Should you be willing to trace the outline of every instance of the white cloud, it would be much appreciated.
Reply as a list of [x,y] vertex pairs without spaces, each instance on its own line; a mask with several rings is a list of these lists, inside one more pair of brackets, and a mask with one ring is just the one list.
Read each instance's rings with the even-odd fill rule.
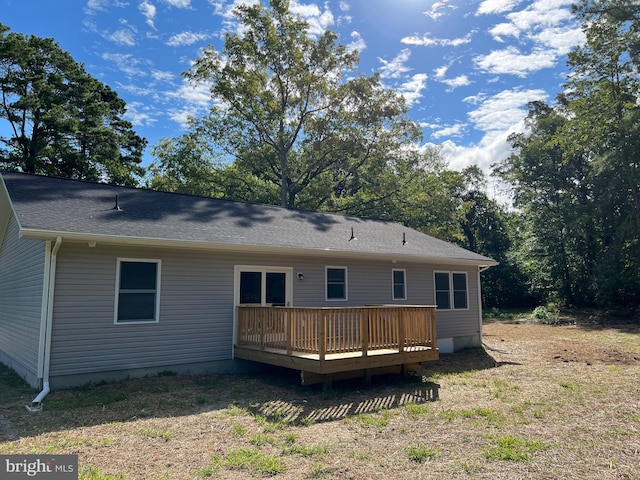
[[[525,38],[534,42],[536,46],[544,45],[544,48],[551,48],[556,56],[564,55],[574,46],[584,42],[584,38],[579,24],[575,21],[570,9],[571,0],[536,0],[520,11],[509,13],[506,17],[510,22],[496,24],[489,31],[495,41],[503,42],[507,36],[517,39]],[[535,55],[539,60],[542,55]]]
[[349,52],[356,51],[361,52],[366,49],[367,46],[365,41],[359,33],[360,32],[352,31],[351,34],[351,41],[345,45]]
[[409,107],[416,103],[423,96],[421,92],[426,88],[426,83],[428,76],[425,74],[415,74],[406,82],[401,85],[397,90],[398,93],[404,97],[406,102]]
[[139,4],[138,9],[146,19],[146,23],[152,28],[155,29],[154,21],[156,14],[156,7],[146,0]]
[[214,8],[215,15],[219,15],[229,20],[235,19],[233,11],[240,6],[247,6],[254,5],[260,3],[260,0],[234,0],[228,4],[223,1],[209,1]]
[[170,83],[174,80],[175,76],[173,72],[165,71],[153,70],[151,73],[152,78],[157,81],[160,82],[166,82]]
[[438,127],[431,135],[432,138],[451,137],[460,136],[465,130],[467,124],[463,123],[459,123],[454,125],[443,127]]
[[452,140],[448,139],[438,145],[430,143],[426,146],[436,146],[440,148],[440,154],[442,158],[447,164],[449,168],[459,171],[471,165],[476,165],[487,174],[490,173],[492,165],[501,161],[508,157],[511,153],[511,148],[507,140],[509,135],[523,130],[524,126],[523,121],[519,125],[515,125],[512,130],[501,132],[497,135],[487,136],[477,145],[464,146],[457,144]]
[[181,8],[186,9],[191,7],[191,0],[162,0],[166,3],[176,8]]
[[446,78],[440,79],[441,82],[450,87],[447,91],[452,91],[457,88],[470,85],[472,83],[466,75],[461,75],[451,78]]
[[443,66],[434,70],[436,80],[450,87],[447,91],[452,91],[456,88],[469,85],[472,83],[466,75],[460,75],[453,78],[447,78],[446,76],[449,66]]
[[140,61],[136,59],[130,54],[104,53],[100,56],[105,60],[115,63],[116,67],[126,75],[129,77],[133,77],[146,76],[146,72],[139,67]]
[[572,48],[578,45],[582,45],[586,39],[584,34],[581,29],[572,27],[559,27],[546,29],[533,36],[534,40],[541,44],[554,49],[557,54],[564,55],[570,52]]
[[172,109],[168,112],[170,119],[178,123],[182,128],[186,128],[189,117],[198,117],[205,113],[211,105],[212,101],[210,91],[210,86],[204,82],[195,85],[184,79],[182,84],[176,91],[168,91],[164,93],[165,97],[170,99],[174,102],[179,102],[183,105]]
[[157,121],[157,119],[153,117],[148,106],[140,102],[129,102],[127,105],[124,117],[130,121],[135,127],[146,126],[144,127],[153,126]]
[[128,2],[119,0],[87,0],[86,5],[83,10],[87,15],[95,15],[99,12],[104,12],[108,11],[108,7],[124,8],[128,6]]
[[486,98],[480,103],[478,108],[470,112],[468,116],[475,126],[476,129],[486,132],[500,132],[507,131],[522,120],[526,114],[524,108],[528,102],[536,100],[543,100],[547,98],[548,94],[544,90],[538,89],[530,89],[526,90],[514,89],[501,91],[494,96]]
[[395,58],[390,61],[387,61],[381,58],[377,59],[384,65],[379,69],[382,78],[398,78],[412,70],[406,65],[411,55],[410,49],[403,49]]
[[437,20],[444,15],[443,9],[447,8],[450,9],[455,9],[456,7],[448,4],[450,0],[445,0],[441,1],[437,1],[432,4],[430,9],[424,12],[425,15],[433,20]]
[[401,41],[402,43],[410,45],[423,46],[451,46],[456,47],[465,44],[471,43],[471,32],[464,37],[452,39],[436,39],[432,38],[427,35],[421,36],[411,36],[402,38]]
[[145,87],[142,87],[138,85],[130,84],[125,84],[118,82],[116,84],[119,92],[126,92],[138,96],[143,96],[156,97],[157,91],[153,88],[149,86]]
[[[474,128],[485,133],[478,143],[467,146],[459,145],[449,139],[438,145],[429,142],[426,146],[439,146],[442,157],[451,169],[460,170],[470,165],[476,165],[488,174],[492,165],[504,159],[511,153],[511,148],[507,140],[508,136],[515,133],[524,131],[525,107],[528,102],[538,100],[545,100],[548,95],[544,90],[536,89],[522,90],[512,89],[503,91],[492,97],[483,94],[467,97],[464,102],[479,106],[467,114]],[[439,132],[446,132],[444,128],[432,136],[444,136]],[[454,133],[457,126],[448,127]],[[468,125],[462,123],[460,129]]]
[[128,29],[121,29],[105,37],[109,40],[119,45],[132,46],[136,44],[135,40],[135,36],[134,32]]
[[555,66],[560,53],[551,49],[539,47],[534,48],[532,52],[528,54],[522,54],[516,47],[510,46],[505,49],[493,51],[487,55],[482,55],[472,59],[479,69],[486,73],[499,74],[509,74],[521,77],[526,77],[529,73],[538,71],[545,68],[551,68]]
[[86,6],[84,10],[86,14],[94,14],[100,11],[106,11],[106,7],[108,4],[108,0],[88,0]]
[[521,31],[518,27],[511,23],[500,23],[489,29],[489,33],[492,35],[493,39],[500,42],[504,41],[503,37],[510,37],[519,38]]
[[336,22],[332,13],[326,4],[323,12],[316,4],[302,4],[294,0],[290,5],[290,10],[294,15],[298,15],[309,24],[309,32],[313,35],[320,35],[332,25]]
[[209,34],[201,33],[187,32],[184,32],[171,36],[165,45],[172,46],[187,46],[205,40],[211,36]]
[[484,0],[480,5],[475,15],[497,14],[506,12],[510,11],[523,0]]
[[520,31],[529,31],[535,28],[544,28],[559,25],[574,18],[570,8],[573,2],[572,0],[536,0],[522,10],[508,14],[507,17]]

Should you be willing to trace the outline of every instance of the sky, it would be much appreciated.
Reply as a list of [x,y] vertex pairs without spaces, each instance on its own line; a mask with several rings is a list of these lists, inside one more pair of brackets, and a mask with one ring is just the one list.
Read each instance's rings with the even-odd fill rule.
[[[567,77],[566,55],[572,47],[585,41],[580,26],[571,13],[571,0],[291,0],[291,10],[309,23],[311,35],[329,29],[339,34],[339,42],[360,53],[359,72],[368,75],[379,72],[385,86],[404,96],[410,109],[410,117],[423,129],[425,146],[438,146],[449,168],[458,170],[475,164],[488,173],[491,165],[509,156],[508,135],[522,130],[527,101],[542,100],[553,103]],[[133,123],[135,131],[150,142],[145,153],[145,164],[152,160],[150,148],[162,138],[178,136],[184,131],[187,117],[204,115],[212,102],[206,85],[193,86],[180,74],[188,70],[203,48],[210,45],[222,51],[224,34],[236,32],[238,25],[231,12],[236,5],[258,2],[250,0],[0,0],[0,21],[15,32],[53,38],[95,77],[115,90],[127,103],[126,118]]]

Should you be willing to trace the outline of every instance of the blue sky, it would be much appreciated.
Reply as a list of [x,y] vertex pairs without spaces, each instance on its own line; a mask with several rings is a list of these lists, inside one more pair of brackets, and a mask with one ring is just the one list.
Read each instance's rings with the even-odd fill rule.
[[[526,102],[541,99],[552,103],[567,75],[566,56],[571,47],[584,41],[580,28],[570,13],[571,0],[329,0],[323,1],[291,0],[291,10],[310,22],[312,33],[330,29],[339,34],[340,42],[360,52],[360,72],[367,74],[380,71],[385,85],[404,95],[410,107],[411,118],[423,127],[425,145],[438,145],[450,168],[459,169],[474,163],[485,170],[510,153],[506,139],[509,133],[521,130]],[[241,3],[256,3],[246,0],[0,0],[0,21],[16,32],[53,38],[95,77],[115,89],[128,105],[127,118],[132,121],[138,134],[147,138],[151,147],[162,137],[176,136],[182,133],[187,116],[204,114],[211,101],[206,86],[190,86],[180,73],[188,69],[203,47],[212,44],[221,50],[223,33],[236,31],[237,26],[231,14],[232,8]],[[151,160],[148,147],[144,161]]]

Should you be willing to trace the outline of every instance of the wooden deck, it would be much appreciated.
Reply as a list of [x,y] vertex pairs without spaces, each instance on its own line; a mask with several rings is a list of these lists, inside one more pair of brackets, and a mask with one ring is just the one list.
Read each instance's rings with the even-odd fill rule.
[[304,383],[315,383],[345,376],[349,372],[367,377],[378,370],[388,371],[390,367],[404,367],[438,359],[438,350],[436,346],[435,306],[384,306],[307,308],[303,307],[283,307],[239,306],[237,314],[237,334],[234,352],[234,357],[300,370]]

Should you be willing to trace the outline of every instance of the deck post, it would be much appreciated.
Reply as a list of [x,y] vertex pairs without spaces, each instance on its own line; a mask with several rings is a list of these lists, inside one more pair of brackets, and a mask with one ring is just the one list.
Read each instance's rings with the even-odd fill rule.
[[360,328],[361,344],[362,356],[367,358],[368,354],[369,334],[370,310],[366,308],[360,312]]
[[437,349],[436,327],[436,323],[434,318],[435,314],[435,310],[433,309],[429,309],[427,314],[429,320],[429,324],[431,328],[430,337],[430,347],[435,349],[436,347]]
[[293,349],[293,335],[294,329],[293,325],[294,321],[294,311],[290,310],[284,310],[285,319],[286,339],[287,351],[287,355],[291,356]]
[[254,311],[255,317],[259,318],[257,321],[260,331],[260,347],[264,352],[265,346],[265,325],[266,323],[265,318],[266,312],[262,309],[258,310],[257,307]]
[[321,363],[324,362],[326,353],[326,316],[324,311],[321,308],[318,312],[317,324],[318,332],[318,349],[319,359]]
[[398,344],[398,349],[400,353],[404,352],[405,348],[405,314],[406,310],[404,307],[400,307],[398,313],[398,337],[399,335]]

